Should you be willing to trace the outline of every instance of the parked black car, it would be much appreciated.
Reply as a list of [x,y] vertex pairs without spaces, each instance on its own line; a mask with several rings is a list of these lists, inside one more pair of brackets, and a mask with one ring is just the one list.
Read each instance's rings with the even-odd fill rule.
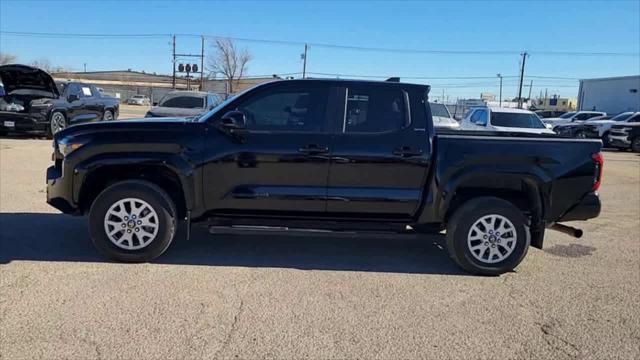
[[67,127],[78,123],[102,120],[112,120],[117,118],[119,110],[119,103],[117,99],[101,95],[97,88],[93,85],[74,82],[55,82],[49,74],[40,69],[24,65],[0,65],[0,79],[4,88],[4,93],[0,100],[0,134],[5,134],[9,132],[26,132],[46,134],[50,136]]
[[621,149],[630,149],[635,152],[640,152],[640,115],[636,115],[634,122],[629,122],[622,125],[614,125],[611,130],[608,136],[610,146]]
[[212,231],[264,231],[268,230],[329,231],[406,233],[408,226],[419,232],[447,230],[447,247],[452,258],[463,268],[474,273],[499,274],[517,267],[531,245],[541,249],[545,230],[558,222],[591,219],[601,212],[597,194],[602,172],[601,140],[576,140],[547,135],[452,130],[448,133],[435,133],[428,98],[429,86],[399,83],[338,80],[296,80],[265,83],[230,99],[198,119],[150,119],[81,125],[59,132],[54,139],[54,165],[47,170],[47,202],[65,213],[89,215],[90,234],[95,245],[110,257],[122,261],[148,261],[162,254],[174,239],[178,221],[205,222]]
[[146,113],[145,117],[190,117],[200,115],[212,109],[222,101],[220,97],[216,94],[206,92],[188,91],[173,91],[168,93]]

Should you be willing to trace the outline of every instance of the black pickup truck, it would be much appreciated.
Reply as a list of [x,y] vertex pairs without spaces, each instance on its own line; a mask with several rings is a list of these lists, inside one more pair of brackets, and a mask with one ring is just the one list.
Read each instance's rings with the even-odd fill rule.
[[102,95],[94,85],[68,81],[54,82],[53,78],[46,72],[40,69],[25,65],[14,64],[0,66],[0,79],[3,85],[3,91],[0,98],[0,135],[4,135],[9,132],[22,132],[44,134],[51,136],[57,132],[71,125],[87,122],[116,119],[119,111],[119,101],[114,98]]
[[557,222],[594,218],[601,212],[597,192],[602,172],[601,141],[565,139],[547,136],[467,132],[435,133],[427,98],[429,86],[400,83],[312,79],[270,82],[253,88],[226,101],[200,117],[183,119],[133,120],[81,125],[61,131],[54,139],[54,165],[47,170],[47,202],[64,213],[89,215],[90,234],[95,245],[110,257],[122,261],[148,261],[162,254],[174,239],[178,222],[205,222],[211,229],[329,231],[409,233],[446,231],[448,249],[453,260],[470,273],[499,274],[517,267],[530,246],[542,247],[545,228],[561,226]]

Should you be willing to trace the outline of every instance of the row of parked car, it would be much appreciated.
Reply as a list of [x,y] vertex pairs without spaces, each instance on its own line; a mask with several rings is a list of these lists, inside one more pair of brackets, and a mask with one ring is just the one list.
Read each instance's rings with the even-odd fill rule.
[[[0,126],[0,135],[5,135],[9,132],[43,134],[51,137],[56,133],[72,125],[89,122],[117,120],[120,107],[119,100],[104,93],[95,85],[72,81],[54,81],[51,75],[41,69],[18,64],[0,66]],[[186,117],[197,116],[210,110],[223,101],[217,94],[192,91],[173,91],[168,93],[146,113],[145,117]],[[149,97],[138,95],[128,99],[127,104],[151,105]]]
[[640,152],[640,112],[624,112],[614,116],[610,116],[603,112],[589,111],[568,112],[554,118],[542,118],[536,113],[527,110],[507,108],[476,107],[469,110],[460,122],[456,121],[450,114],[446,106],[439,103],[430,103],[435,128],[443,129],[451,129],[526,133],[541,134],[556,134],[563,137],[602,139],[604,147],[612,147]]

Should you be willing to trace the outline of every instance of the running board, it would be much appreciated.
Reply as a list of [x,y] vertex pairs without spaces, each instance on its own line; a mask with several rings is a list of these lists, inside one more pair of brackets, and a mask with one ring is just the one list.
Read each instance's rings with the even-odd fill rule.
[[337,230],[323,229],[301,228],[282,226],[264,226],[242,225],[220,226],[222,225],[210,225],[208,228],[210,234],[235,234],[250,233],[303,235],[318,236],[326,235],[335,236],[356,236],[356,235],[373,237],[377,236],[386,237],[390,235],[415,235],[417,233],[408,227],[402,232],[394,231],[367,230]]

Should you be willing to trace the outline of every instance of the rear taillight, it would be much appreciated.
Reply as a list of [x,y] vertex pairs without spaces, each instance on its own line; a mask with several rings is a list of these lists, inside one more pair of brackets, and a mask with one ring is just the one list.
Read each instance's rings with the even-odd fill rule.
[[602,177],[603,170],[604,160],[602,153],[597,153],[592,155],[592,158],[595,164],[595,169],[594,182],[592,190],[596,191],[600,188]]

